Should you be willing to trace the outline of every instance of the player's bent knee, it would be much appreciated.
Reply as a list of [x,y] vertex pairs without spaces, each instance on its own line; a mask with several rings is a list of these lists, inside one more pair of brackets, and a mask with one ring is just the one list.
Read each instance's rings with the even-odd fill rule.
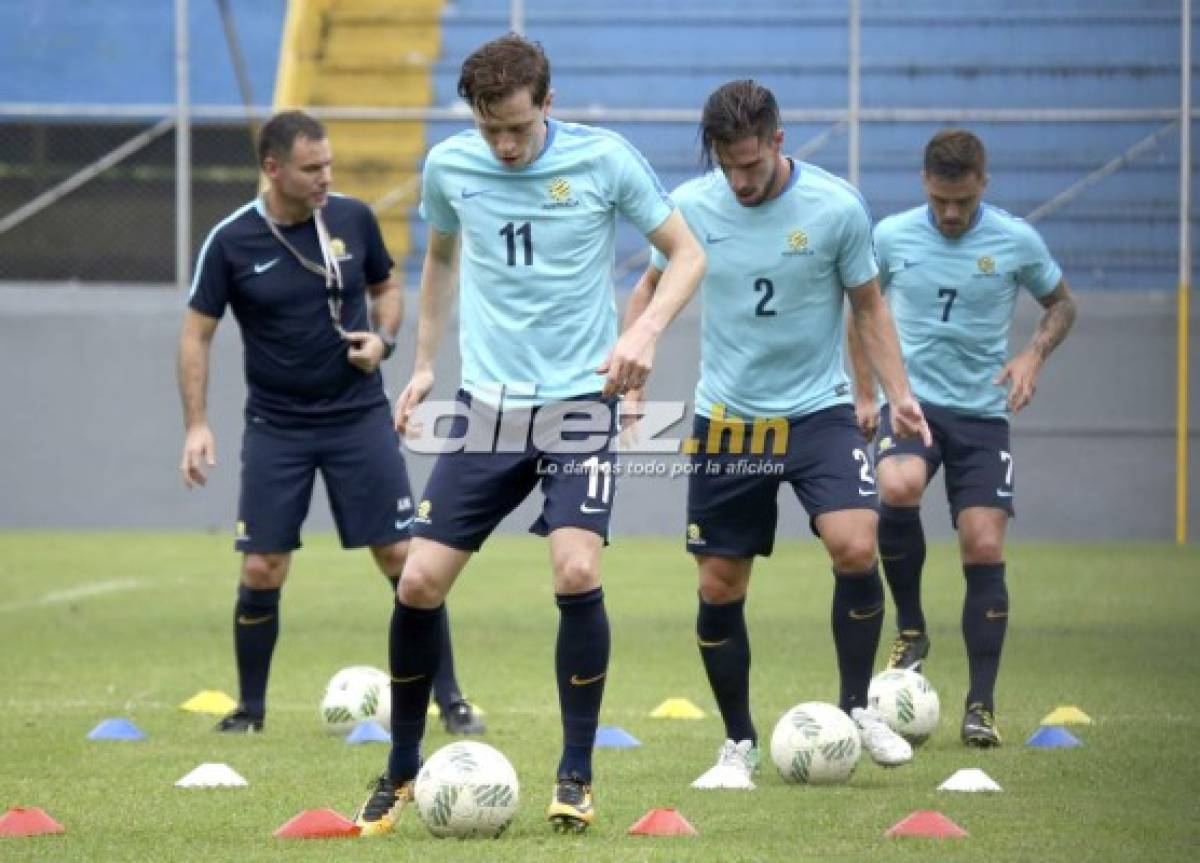
[[903,475],[889,476],[885,479],[882,473],[879,477],[879,489],[882,502],[890,506],[916,506],[920,504],[924,489],[924,483]]
[[405,565],[397,590],[397,598],[407,606],[419,608],[435,608],[444,601],[447,590],[447,582],[416,558],[410,558]]
[[371,547],[372,554],[378,566],[385,576],[392,577],[399,577],[403,571],[407,557],[409,546],[409,542],[399,542],[384,546]]
[[998,535],[990,535],[988,536],[974,537],[964,540],[962,552],[964,562],[970,564],[1000,563],[1004,558],[1004,546],[1003,537]]
[[844,540],[829,549],[834,569],[839,572],[862,572],[874,565],[877,555],[877,546],[873,535]]
[[600,586],[599,562],[590,555],[571,555],[555,562],[554,574],[555,584],[555,592],[559,594],[571,594],[584,592]]
[[746,585],[728,582],[715,579],[706,580],[702,579],[699,588],[700,595],[704,602],[711,605],[721,605],[735,602],[743,598],[746,593]]
[[241,581],[247,587],[257,590],[276,589],[281,587],[286,577],[290,560],[290,554],[265,554],[247,553],[243,559]]
[[697,556],[699,567],[699,593],[705,603],[719,605],[738,601],[746,595],[750,572],[750,560],[724,558],[708,556]]

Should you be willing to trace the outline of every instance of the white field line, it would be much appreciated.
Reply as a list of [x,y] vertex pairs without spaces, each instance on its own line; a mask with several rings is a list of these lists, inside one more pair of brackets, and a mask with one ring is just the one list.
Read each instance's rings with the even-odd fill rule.
[[70,589],[51,592],[35,599],[13,602],[0,605],[0,613],[44,607],[121,591],[136,589],[143,585],[136,579],[120,579],[93,583]]

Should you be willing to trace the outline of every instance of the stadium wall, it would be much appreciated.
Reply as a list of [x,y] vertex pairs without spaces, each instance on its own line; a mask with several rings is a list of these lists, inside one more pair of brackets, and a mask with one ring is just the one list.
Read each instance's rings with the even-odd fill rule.
[[[119,288],[53,288],[28,286],[0,289],[0,529],[182,529],[232,533],[236,506],[243,389],[240,338],[232,318],[223,321],[214,344],[209,412],[216,436],[218,464],[205,490],[185,492],[177,471],[183,432],[175,382],[175,350],[184,297],[172,291]],[[1174,525],[1174,298],[1163,292],[1107,292],[1083,296],[1077,328],[1048,365],[1034,403],[1014,424],[1018,518],[1011,532],[1018,539],[1171,539]],[[621,478],[615,512],[614,533],[680,536],[684,525],[685,479]],[[664,338],[650,397],[691,399],[698,359],[698,307],[691,305]],[[407,379],[412,350],[416,296],[410,293],[401,349],[385,370],[388,392],[393,396]],[[458,382],[456,338],[446,338],[435,395],[449,396]],[[926,526],[932,536],[949,536],[950,528],[940,484],[926,497]],[[1190,537],[1200,537],[1200,440],[1193,430],[1191,454],[1192,495]],[[790,493],[781,494],[781,536],[807,537],[806,519]],[[1036,322],[1038,307],[1026,297],[1020,304],[1013,343],[1023,343]],[[329,530],[332,524],[323,491],[316,492],[307,530]],[[534,521],[536,495],[504,523],[503,531],[521,533]],[[414,489],[423,489],[432,459],[409,456]],[[1193,352],[1191,404],[1200,388],[1200,361]],[[670,436],[683,438],[691,426],[685,421]]]

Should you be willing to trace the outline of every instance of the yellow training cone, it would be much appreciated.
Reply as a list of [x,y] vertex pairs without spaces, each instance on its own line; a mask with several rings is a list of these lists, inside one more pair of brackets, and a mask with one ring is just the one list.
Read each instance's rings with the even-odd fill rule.
[[1090,725],[1094,722],[1089,716],[1076,706],[1070,705],[1064,705],[1056,708],[1041,720],[1041,725],[1053,725],[1058,726],[1072,724]]
[[198,693],[180,705],[180,709],[191,712],[218,715],[224,715],[234,710],[237,706],[237,702],[224,692],[213,690],[206,690]]
[[689,700],[685,698],[669,698],[663,702],[651,712],[650,716],[654,718],[685,719],[701,719],[705,717],[705,713]]

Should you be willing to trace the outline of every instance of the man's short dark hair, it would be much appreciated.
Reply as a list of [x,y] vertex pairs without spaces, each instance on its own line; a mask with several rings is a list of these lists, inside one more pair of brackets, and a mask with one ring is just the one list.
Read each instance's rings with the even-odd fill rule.
[[924,156],[924,170],[926,175],[948,180],[958,180],[972,173],[982,178],[986,171],[986,152],[980,139],[972,133],[964,129],[953,128],[940,131],[926,145]]
[[289,159],[296,139],[302,137],[317,141],[326,139],[326,129],[318,120],[300,110],[291,110],[275,114],[261,128],[258,136],[257,149],[260,166],[269,155],[282,163]]
[[767,141],[780,127],[780,113],[776,99],[769,89],[753,80],[746,79],[729,82],[720,87],[709,96],[703,109],[700,129],[704,163],[707,167],[712,168],[712,152],[714,145],[727,146],[753,135],[760,141]]
[[528,40],[513,32],[478,47],[463,63],[457,87],[458,94],[480,113],[486,115],[491,113],[492,106],[524,88],[528,87],[534,107],[543,105],[549,92],[550,82],[550,64],[540,43]]

